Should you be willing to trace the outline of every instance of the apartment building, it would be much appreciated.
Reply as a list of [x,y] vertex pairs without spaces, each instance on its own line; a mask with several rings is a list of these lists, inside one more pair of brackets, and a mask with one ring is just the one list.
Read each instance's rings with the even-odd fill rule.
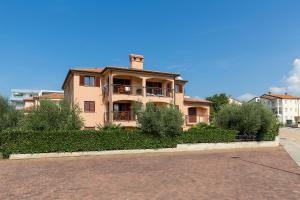
[[11,95],[10,100],[11,104],[15,105],[16,107],[16,109],[20,110],[24,109],[25,105],[25,103],[24,99],[32,98],[34,97],[41,96],[54,93],[59,93],[63,94],[63,91],[47,90],[42,90],[24,89],[12,89],[11,91]]
[[185,97],[185,85],[188,81],[181,79],[180,74],[174,73],[149,70],[144,69],[144,57],[141,55],[130,54],[129,57],[130,67],[107,66],[102,68],[78,68],[70,69],[66,77],[62,87],[65,93],[65,97],[73,104],[78,104],[82,111],[81,116],[84,118],[85,129],[94,129],[97,124],[105,125],[109,123],[120,124],[126,127],[137,127],[137,122],[132,109],[134,102],[140,102],[144,105],[148,102],[152,102],[160,106],[172,104],[177,106],[185,116],[185,123],[183,128],[187,128],[197,123],[202,122],[209,123],[210,102],[205,99]]
[[269,91],[269,93],[261,95],[260,97],[256,97],[250,101],[260,102],[270,107],[281,123],[286,124],[294,124],[299,122],[300,110],[299,112],[300,102],[300,97],[289,95],[287,93],[283,94],[278,94],[270,93]]

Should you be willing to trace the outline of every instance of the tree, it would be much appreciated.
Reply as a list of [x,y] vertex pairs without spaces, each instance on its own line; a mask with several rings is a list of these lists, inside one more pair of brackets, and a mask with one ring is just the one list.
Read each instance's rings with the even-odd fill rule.
[[45,131],[58,130],[78,130],[82,128],[83,124],[82,118],[80,116],[80,110],[78,105],[71,105],[65,100],[61,101],[59,105],[51,101],[47,100],[40,101],[40,105],[30,111],[24,118],[20,124],[22,129],[29,130]]
[[8,128],[15,128],[19,122],[23,115],[22,111],[16,110],[14,106],[9,103],[8,99],[2,96],[0,96],[0,131],[4,130]]
[[214,118],[217,112],[218,113],[222,107],[223,106],[228,104],[228,98],[226,94],[224,93],[219,93],[221,94],[216,94],[212,96],[205,98],[208,100],[212,102],[212,106],[210,110],[210,115]]
[[145,110],[140,110],[142,111],[137,112],[137,118],[138,122],[140,125],[143,132],[156,135],[162,136],[171,135],[175,135],[179,133],[184,122],[183,115],[180,110],[173,105],[159,107],[153,103],[147,103],[146,106]]
[[270,109],[264,105],[259,103],[246,103],[240,106],[235,104],[227,105],[221,108],[221,109],[217,114],[215,122],[217,126],[221,128],[235,130],[239,131],[240,135],[257,136],[257,138],[263,138],[265,134],[269,134],[278,135],[278,123],[276,118]]

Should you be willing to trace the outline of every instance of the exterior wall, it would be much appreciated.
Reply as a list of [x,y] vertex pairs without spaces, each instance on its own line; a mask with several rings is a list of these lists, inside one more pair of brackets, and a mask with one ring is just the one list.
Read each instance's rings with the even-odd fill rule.
[[282,123],[286,124],[287,120],[292,120],[292,123],[295,123],[295,117],[299,116],[299,109],[300,103],[299,99],[283,99],[282,102]]
[[71,76],[70,77],[68,81],[68,85],[67,83],[65,90],[64,88],[64,93],[66,98],[68,101],[69,102],[73,105],[74,101],[74,82],[73,75]]
[[[80,74],[81,73],[75,73],[73,77],[74,84],[73,82],[74,91],[73,102],[79,105],[79,106],[81,110],[82,111],[81,116],[84,120],[85,127],[94,127],[98,124],[103,124],[104,122],[104,109],[105,111],[104,105],[102,99],[102,94],[101,85],[100,83],[100,87],[96,87],[80,86],[79,78],[80,80],[80,75],[88,75],[84,73]],[[95,103],[95,112],[91,113],[84,112],[84,101],[94,101]]]

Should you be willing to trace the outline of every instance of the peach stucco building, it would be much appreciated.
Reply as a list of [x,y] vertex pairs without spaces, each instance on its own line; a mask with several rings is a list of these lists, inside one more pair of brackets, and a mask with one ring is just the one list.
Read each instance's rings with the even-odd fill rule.
[[181,79],[180,74],[174,73],[164,72],[148,70],[144,69],[144,56],[131,54],[129,55],[130,67],[123,67],[107,66],[103,68],[78,68],[70,69],[66,77],[62,87],[65,93],[65,97],[73,104],[78,104],[82,111],[81,115],[84,120],[85,129],[94,129],[99,124],[104,125],[109,123],[120,124],[126,127],[137,127],[136,117],[133,114],[132,106],[134,102],[140,102],[145,105],[148,102],[152,102],[158,105],[165,105],[174,104],[181,110],[185,117],[184,130],[194,124],[201,122],[209,123],[210,102],[203,99],[186,97],[185,94],[185,85],[188,81]]

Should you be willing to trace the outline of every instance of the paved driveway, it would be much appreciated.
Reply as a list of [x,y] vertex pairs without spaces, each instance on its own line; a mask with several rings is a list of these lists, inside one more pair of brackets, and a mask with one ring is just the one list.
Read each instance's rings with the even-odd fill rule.
[[29,160],[0,160],[0,199],[118,199],[300,199],[300,169],[282,147],[251,150],[215,151],[179,153],[149,154],[118,156],[85,157]]
[[281,143],[284,147],[284,148],[290,155],[299,166],[300,166],[300,128],[284,128],[280,129],[280,145]]

